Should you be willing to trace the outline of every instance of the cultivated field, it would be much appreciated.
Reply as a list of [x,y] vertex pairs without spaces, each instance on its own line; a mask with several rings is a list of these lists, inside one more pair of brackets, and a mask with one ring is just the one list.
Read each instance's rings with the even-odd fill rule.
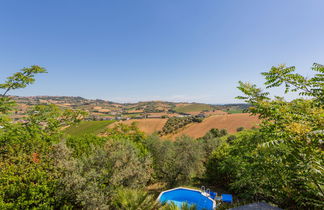
[[78,124],[67,128],[65,129],[65,133],[74,136],[81,136],[85,134],[94,134],[96,135],[105,130],[106,127],[110,124],[114,122],[115,121],[83,121]]
[[211,105],[205,104],[198,104],[192,103],[194,104],[183,104],[176,106],[175,111],[180,112],[187,113],[196,112],[200,112],[206,110],[211,111],[209,110],[213,110],[213,107]]
[[131,123],[135,122],[138,128],[142,131],[147,134],[151,134],[158,131],[162,129],[167,120],[168,119],[133,119],[135,120],[130,120],[118,122],[116,122],[108,126],[108,127],[112,127],[118,123],[122,123],[128,125],[133,124]]
[[243,127],[247,129],[249,129],[256,125],[261,121],[255,116],[250,116],[250,114],[246,113],[240,113],[238,114],[215,115],[214,115],[207,118],[202,122],[201,123],[197,123],[191,124],[187,126],[177,134],[172,136],[174,138],[182,135],[186,135],[197,138],[202,136],[208,131],[213,128],[224,129],[225,129],[230,133],[235,133],[237,128],[239,127]]
[[[196,138],[204,136],[206,132],[213,128],[226,129],[230,133],[235,133],[238,127],[244,127],[245,129],[249,129],[256,125],[261,121],[255,116],[251,116],[247,113],[229,114],[224,114],[224,112],[219,112],[218,115],[213,115],[205,119],[200,123],[192,123],[181,129],[175,134],[164,136],[164,138],[168,138],[173,139],[179,136],[183,135],[187,135]],[[112,127],[117,123],[121,123],[129,125],[134,122],[136,123],[140,130],[147,134],[151,134],[158,131],[162,129],[167,120],[168,119],[135,119],[137,120],[132,120],[117,122],[109,125],[108,127]]]

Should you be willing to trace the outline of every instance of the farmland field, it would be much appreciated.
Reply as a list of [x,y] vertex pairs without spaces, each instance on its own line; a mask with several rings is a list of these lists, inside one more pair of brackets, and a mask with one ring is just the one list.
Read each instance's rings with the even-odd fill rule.
[[65,128],[65,133],[70,135],[73,136],[81,136],[85,134],[98,134],[104,130],[107,126],[114,122],[115,121],[83,121],[78,124],[67,128],[66,130]]
[[[187,135],[196,138],[204,136],[206,132],[213,128],[226,129],[230,133],[235,133],[237,128],[242,127],[249,129],[257,125],[260,121],[257,116],[251,116],[247,113],[227,114],[222,113],[217,115],[213,115],[205,119],[200,123],[192,123],[179,130],[176,134],[167,135],[162,138],[174,139],[182,135]],[[163,127],[167,120],[168,119],[138,119],[134,120],[131,120],[119,122],[112,123],[107,127],[112,127],[118,123],[121,123],[129,125],[134,122],[136,123],[138,128],[142,131],[148,135],[158,131],[162,130]]]
[[134,120],[129,120],[120,122],[116,122],[108,126],[108,127],[112,127],[118,123],[122,123],[128,125],[133,124],[131,123],[135,122],[138,128],[142,131],[147,134],[151,134],[158,131],[162,129],[167,120],[168,119],[136,119]]
[[213,110],[213,107],[211,105],[205,104],[188,104],[181,106],[177,106],[175,109],[175,111],[180,112],[186,113],[195,112],[200,112],[204,110],[209,110],[207,111]]
[[228,112],[226,113],[232,114],[243,113],[243,110],[237,109],[231,109],[225,112]]
[[256,116],[250,116],[250,114],[246,113],[240,113],[238,114],[215,115],[214,115],[205,119],[203,122],[199,123],[192,124],[188,126],[184,129],[172,137],[174,138],[182,135],[186,135],[197,138],[202,136],[208,131],[213,128],[224,129],[225,129],[230,133],[235,133],[237,128],[239,127],[243,127],[247,129],[249,129],[257,125],[260,121],[258,117]]

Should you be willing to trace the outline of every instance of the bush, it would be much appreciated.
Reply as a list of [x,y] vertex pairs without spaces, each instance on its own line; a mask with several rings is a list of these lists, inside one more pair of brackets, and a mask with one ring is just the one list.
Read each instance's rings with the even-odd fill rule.
[[57,162],[57,166],[62,170],[62,175],[59,180],[61,188],[58,191],[59,197],[66,199],[63,203],[67,203],[73,206],[90,209],[105,209],[109,207],[113,193],[118,187],[139,188],[145,186],[151,178],[152,171],[151,160],[149,157],[141,157],[140,152],[130,141],[110,140],[102,148],[96,147],[92,147],[92,154],[88,157],[83,157],[80,159],[75,159],[70,156],[65,157],[65,159],[58,157]]
[[244,129],[244,127],[240,127],[235,130],[238,132],[245,130]]
[[158,202],[156,200],[153,196],[148,194],[147,192],[142,190],[125,188],[122,188],[117,190],[113,196],[113,200],[112,205],[115,209],[126,210],[132,209],[143,210],[153,210],[160,209],[162,205]]

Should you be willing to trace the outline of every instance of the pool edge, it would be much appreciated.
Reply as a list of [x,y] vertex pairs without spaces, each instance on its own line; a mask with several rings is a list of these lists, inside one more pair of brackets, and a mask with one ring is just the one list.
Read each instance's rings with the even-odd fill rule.
[[[160,198],[162,195],[164,193],[175,190],[179,189],[183,189],[195,191],[201,193],[203,193],[199,190],[193,189],[192,188],[182,187],[178,187],[174,188],[167,190],[161,192],[156,200],[159,202],[160,202]],[[215,200],[210,198],[211,197],[207,197],[208,199],[212,201],[213,205],[213,209],[216,209],[216,202]]]

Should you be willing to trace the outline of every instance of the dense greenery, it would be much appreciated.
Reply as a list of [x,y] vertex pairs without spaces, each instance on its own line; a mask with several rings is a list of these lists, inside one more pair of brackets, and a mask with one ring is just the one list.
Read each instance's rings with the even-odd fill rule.
[[[99,132],[86,131],[83,123],[77,124],[84,118],[85,113],[77,110],[62,109],[53,105],[37,105],[31,108],[22,122],[13,122],[9,115],[16,110],[14,101],[6,95],[11,89],[23,88],[27,85],[33,83],[35,74],[47,72],[43,68],[36,66],[25,68],[0,85],[4,92],[0,98],[0,209],[160,209],[178,209],[173,205],[162,205],[156,201],[156,194],[163,189],[183,185],[207,185],[211,188],[219,187],[232,192],[245,202],[261,200],[272,203],[284,208],[297,209],[322,209],[324,205],[323,196],[323,154],[324,124],[323,93],[324,67],[315,63],[312,69],[317,72],[310,80],[293,72],[295,68],[282,66],[274,67],[265,74],[267,88],[285,85],[286,92],[295,91],[308,97],[293,100],[289,102],[277,97],[270,99],[269,94],[254,85],[240,82],[239,88],[245,95],[238,97],[252,105],[249,109],[250,114],[258,115],[263,120],[258,129],[242,130],[234,135],[228,135],[226,130],[211,129],[203,137],[196,139],[184,136],[173,141],[163,140],[158,136],[147,136],[133,124],[129,126],[119,124],[112,128],[104,128],[98,125]],[[74,128],[78,124],[83,135],[67,135],[63,128],[69,127]],[[195,119],[180,118],[184,121],[174,123],[183,125]],[[195,209],[185,204],[182,209]],[[159,186],[155,191],[153,186]]]
[[241,132],[236,139],[232,139],[230,144],[226,144],[214,151],[213,156],[208,165],[208,174],[209,181],[228,187],[245,199],[256,200],[266,200],[286,208],[322,208],[324,204],[323,183],[324,185],[323,166],[324,113],[323,104],[324,88],[323,79],[324,67],[315,63],[312,69],[318,73],[309,79],[293,72],[296,68],[281,66],[272,68],[269,72],[263,73],[266,79],[267,88],[277,87],[284,84],[286,93],[290,91],[297,92],[301,95],[307,95],[308,99],[298,99],[288,102],[278,96],[271,100],[268,92],[263,92],[254,85],[240,82],[239,89],[246,95],[238,97],[253,105],[249,110],[253,114],[258,115],[263,120],[259,130]]
[[169,134],[174,133],[181,128],[182,128],[191,123],[198,123],[202,122],[203,119],[201,117],[195,116],[189,116],[185,117],[180,117],[182,118],[177,117],[173,117],[169,118],[165,124],[162,129],[159,133],[161,136]]

